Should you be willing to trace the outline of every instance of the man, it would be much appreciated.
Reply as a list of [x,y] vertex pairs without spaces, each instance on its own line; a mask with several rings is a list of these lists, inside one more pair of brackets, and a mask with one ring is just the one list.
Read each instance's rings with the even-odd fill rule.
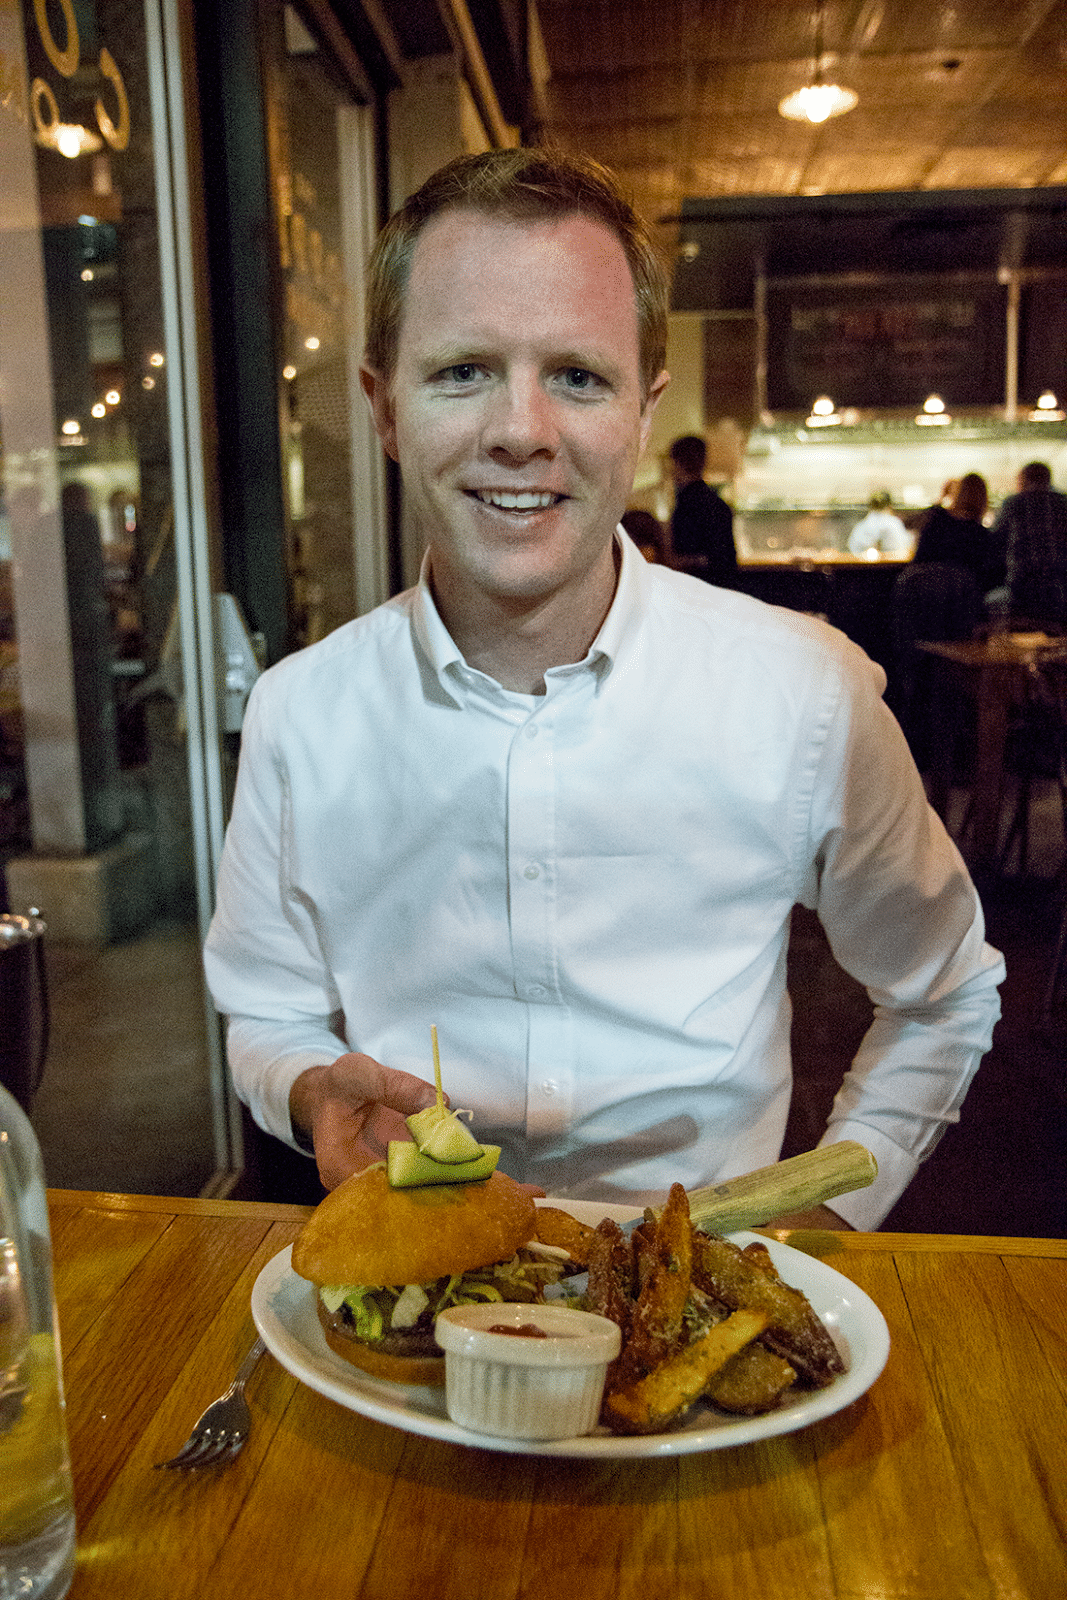
[[676,490],[674,509],[670,524],[672,549],[676,564],[711,583],[731,587],[737,575],[737,559],[733,533],[733,514],[731,508],[718,492],[704,481],[707,450],[705,441],[697,435],[677,438],[670,447],[671,468]]
[[265,1129],[314,1152],[327,1187],[381,1154],[409,1112],[429,1103],[430,1024],[438,1024],[445,1086],[513,1176],[557,1194],[637,1202],[741,1172],[777,1158],[791,1096],[786,954],[792,905],[818,907],[840,961],[871,989],[878,1015],[836,1103],[826,1140],[861,1138],[881,1163],[877,1185],[804,1217],[830,1226],[876,1226],[951,1120],[991,1036],[1003,963],[984,943],[981,909],[961,861],[929,808],[899,729],[881,704],[882,672],[832,629],[644,561],[617,525],[664,384],[667,283],[643,228],[603,168],[533,149],[463,158],[429,180],[382,232],[371,266],[364,390],[428,544],[419,585],[263,674],[248,704],[240,770],[205,961],[238,1088]]
[[867,557],[871,552],[885,556],[906,558],[912,550],[912,539],[902,519],[893,512],[891,496],[887,491],[877,491],[869,497],[867,514],[855,525],[848,539],[848,552],[860,557]]
[[1022,468],[1017,476],[1017,492],[1004,500],[990,533],[991,545],[1003,561],[1006,571],[1006,594],[996,590],[989,598],[994,610],[1006,607],[1017,617],[1038,622],[1067,623],[1067,496],[1053,489],[1048,464],[1033,461]]

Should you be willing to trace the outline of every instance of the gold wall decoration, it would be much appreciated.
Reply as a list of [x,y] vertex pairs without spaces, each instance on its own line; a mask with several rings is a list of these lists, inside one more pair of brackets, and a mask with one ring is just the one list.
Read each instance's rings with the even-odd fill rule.
[[67,33],[65,47],[61,50],[54,40],[47,14],[46,0],[34,0],[34,12],[41,42],[50,62],[62,76],[69,78],[77,71],[80,57],[80,42],[72,0],[60,0]]
[[130,134],[130,118],[129,103],[121,73],[109,50],[105,48],[100,51],[99,64],[101,73],[112,85],[117,96],[119,112],[117,125],[112,120],[100,98],[96,99],[94,108],[98,126],[102,135],[113,150],[122,151],[128,146]]

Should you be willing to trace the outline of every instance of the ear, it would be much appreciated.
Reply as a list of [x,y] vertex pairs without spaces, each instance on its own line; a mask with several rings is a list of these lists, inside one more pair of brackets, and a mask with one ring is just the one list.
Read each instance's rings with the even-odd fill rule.
[[366,365],[360,365],[360,383],[370,408],[376,431],[387,454],[393,459],[398,461],[396,442],[395,412],[389,383],[377,370]]
[[670,380],[669,372],[662,370],[652,385],[642,410],[641,421],[640,446],[642,453],[647,446],[649,440],[654,412]]

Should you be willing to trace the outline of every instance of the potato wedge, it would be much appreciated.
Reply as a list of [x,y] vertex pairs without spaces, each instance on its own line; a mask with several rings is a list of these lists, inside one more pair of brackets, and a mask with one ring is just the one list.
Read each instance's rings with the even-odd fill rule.
[[653,1228],[643,1268],[639,1258],[638,1277],[641,1286],[632,1312],[629,1359],[635,1369],[650,1369],[675,1352],[683,1338],[683,1318],[690,1291],[691,1277],[692,1236],[686,1192],[680,1184],[672,1185],[668,1200]]
[[631,1246],[616,1223],[606,1217],[593,1232],[588,1263],[588,1285],[584,1301],[586,1309],[616,1322],[622,1332],[624,1349],[629,1335],[633,1306],[632,1292],[633,1268]]
[[838,1349],[804,1295],[782,1282],[764,1245],[752,1245],[750,1254],[729,1241],[695,1230],[693,1236],[693,1282],[702,1290],[731,1307],[750,1307],[766,1311],[767,1325],[761,1342],[793,1366],[801,1380],[814,1386],[823,1388],[845,1369]]
[[797,1374],[789,1363],[768,1349],[758,1338],[732,1357],[721,1370],[712,1377],[705,1391],[705,1397],[721,1409],[735,1414],[758,1415],[775,1409],[781,1402],[783,1396],[794,1384]]
[[624,1434],[644,1434],[660,1431],[679,1418],[704,1392],[710,1380],[736,1354],[760,1335],[769,1320],[765,1311],[738,1310],[627,1388],[606,1392],[601,1414],[601,1421],[614,1432]]
[[586,1224],[582,1223],[563,1210],[553,1207],[537,1207],[534,1237],[542,1243],[566,1250],[577,1266],[588,1267],[591,1242],[595,1230]]

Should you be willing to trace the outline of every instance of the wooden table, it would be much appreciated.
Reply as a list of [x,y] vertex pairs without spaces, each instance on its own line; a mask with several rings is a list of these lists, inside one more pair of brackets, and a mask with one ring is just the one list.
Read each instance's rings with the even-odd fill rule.
[[[973,696],[977,706],[975,765],[966,855],[976,870],[992,867],[997,857],[1003,788],[1005,748],[1010,712],[1023,693],[1028,667],[1050,656],[1061,658],[1067,651],[1067,641],[1060,639],[1035,644],[1036,635],[1008,633],[981,640],[922,642],[917,647],[947,663],[957,678],[962,676],[964,691]],[[938,739],[931,779],[931,803],[944,818],[951,784],[954,749],[946,731],[952,724],[952,711],[943,694],[935,711],[935,724],[945,736]]]
[[843,1233],[831,1263],[871,1294],[887,1318],[893,1343],[887,1368],[868,1394],[831,1419],[769,1442],[659,1460],[606,1463],[486,1452],[408,1435],[352,1414],[296,1382],[268,1356],[250,1384],[251,1440],[233,1465],[192,1475],[153,1470],[179,1445],[204,1404],[225,1386],[254,1336],[248,1300],[257,1273],[299,1230],[302,1208],[54,1191],[53,1236],[81,1552],[70,1599],[234,1600],[517,1600],[578,1594],[582,1600],[871,1600],[1051,1600],[1066,1593],[1067,1242]]

